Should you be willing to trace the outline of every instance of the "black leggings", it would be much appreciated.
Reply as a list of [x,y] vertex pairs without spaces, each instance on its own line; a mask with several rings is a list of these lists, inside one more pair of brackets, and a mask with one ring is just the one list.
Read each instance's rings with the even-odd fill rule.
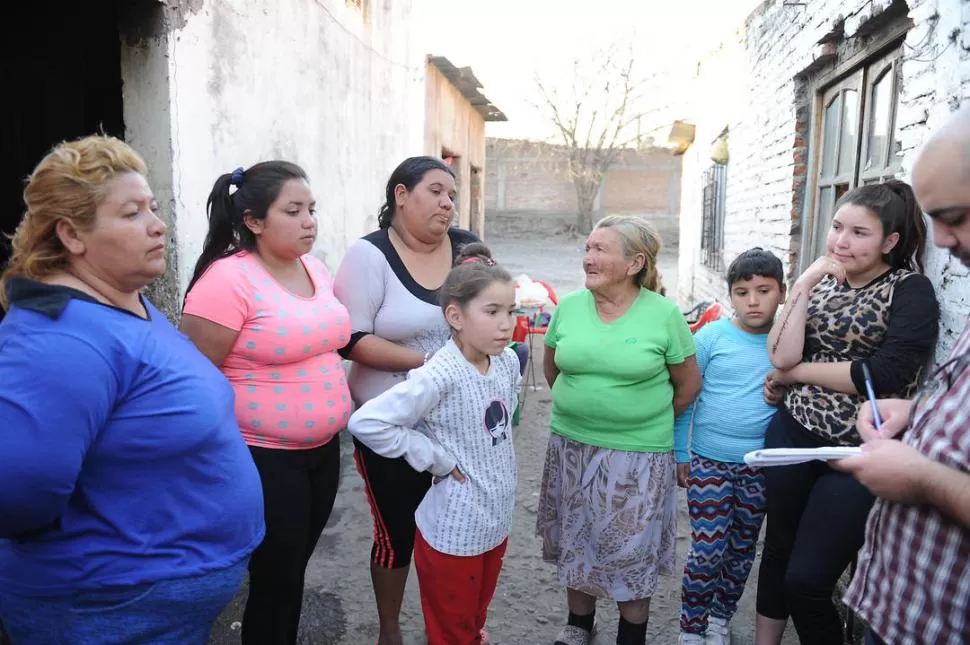
[[404,458],[387,458],[379,455],[355,438],[354,443],[354,455],[357,469],[364,481],[365,491],[371,511],[374,525],[374,537],[371,552],[371,563],[385,569],[397,569],[410,567],[416,534],[415,512],[431,486],[432,476],[429,472],[416,472]]
[[333,509],[340,476],[340,443],[338,435],[325,445],[313,449],[291,450],[249,447],[262,481],[266,530],[265,538],[253,554],[249,567],[249,594],[244,613],[241,637],[242,645],[292,645],[296,643],[303,599],[304,581],[306,567]]
[[[789,466],[765,468],[767,505],[766,535],[757,588],[757,609],[759,614],[776,620],[791,617],[802,645],[841,645],[844,641],[843,627],[832,599],[836,583],[864,543],[866,519],[875,499],[870,492],[849,475],[834,470],[821,461]],[[780,407],[767,430],[765,448],[814,448],[828,444],[798,423],[784,407]]]

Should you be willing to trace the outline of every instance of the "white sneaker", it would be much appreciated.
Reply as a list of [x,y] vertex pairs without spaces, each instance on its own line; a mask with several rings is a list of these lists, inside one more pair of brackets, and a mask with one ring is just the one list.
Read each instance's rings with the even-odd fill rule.
[[678,641],[678,645],[705,645],[706,641],[704,636],[702,635],[690,633],[680,633]]
[[708,625],[704,641],[706,645],[730,645],[731,641],[731,636],[729,622],[723,618],[713,617],[709,617],[708,621]]

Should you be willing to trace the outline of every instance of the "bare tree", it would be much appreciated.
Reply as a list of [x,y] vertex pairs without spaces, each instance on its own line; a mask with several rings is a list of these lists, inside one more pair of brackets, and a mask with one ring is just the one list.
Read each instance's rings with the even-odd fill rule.
[[535,78],[542,100],[537,107],[548,116],[557,131],[566,155],[567,173],[576,190],[578,214],[575,229],[575,233],[586,234],[592,229],[596,198],[605,175],[624,150],[643,143],[644,136],[640,128],[645,116],[660,110],[652,107],[645,110],[645,90],[649,82],[636,76],[634,55],[618,56],[615,51],[599,57],[593,64],[574,61],[572,80],[563,87],[544,81],[537,73]]

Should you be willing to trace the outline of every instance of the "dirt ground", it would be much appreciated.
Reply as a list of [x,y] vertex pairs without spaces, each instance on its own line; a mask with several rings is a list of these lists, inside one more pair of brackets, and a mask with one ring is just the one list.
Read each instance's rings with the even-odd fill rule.
[[[567,613],[563,591],[559,586],[554,568],[541,562],[534,527],[539,485],[547,440],[550,405],[549,392],[536,369],[538,389],[526,388],[523,414],[515,438],[519,472],[518,502],[505,563],[487,623],[495,643],[503,645],[530,645],[551,644]],[[360,478],[353,467],[349,437],[344,435],[341,488],[334,512],[311,561],[308,572],[300,643],[304,645],[366,645],[376,641],[377,624],[369,576],[368,560],[372,530],[370,516]],[[582,286],[581,261],[584,241],[558,236],[543,238],[521,237],[488,240],[496,259],[516,275],[523,273],[548,281],[561,295]],[[681,577],[676,576],[663,581],[652,602],[647,642],[672,645],[677,642]],[[402,617],[407,645],[423,645],[423,626],[416,578],[412,570]],[[749,585],[731,627],[736,645],[753,644],[754,606],[754,581]],[[238,644],[239,623],[245,588],[219,620],[210,645]],[[598,610],[600,633],[595,645],[614,644],[617,616],[615,608],[602,601]],[[678,526],[679,563],[683,563],[688,544],[689,530],[686,502],[683,496]],[[670,293],[676,293],[676,249],[663,255],[660,266]],[[541,338],[535,337],[536,363],[541,364]],[[798,642],[792,635],[785,642]]]

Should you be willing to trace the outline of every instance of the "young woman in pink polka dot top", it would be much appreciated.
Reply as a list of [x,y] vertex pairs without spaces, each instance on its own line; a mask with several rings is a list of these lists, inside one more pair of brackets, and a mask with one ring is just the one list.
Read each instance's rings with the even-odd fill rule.
[[235,390],[235,415],[261,476],[265,502],[266,536],[250,562],[250,590],[242,627],[242,644],[296,644],[306,565],[332,510],[339,481],[339,442],[336,434],[346,426],[353,407],[339,350],[349,342],[351,332],[348,312],[334,296],[330,277],[323,263],[309,254],[316,236],[315,203],[304,171],[292,163],[272,160],[219,177],[208,200],[209,232],[186,297],[181,329],[223,372]]

